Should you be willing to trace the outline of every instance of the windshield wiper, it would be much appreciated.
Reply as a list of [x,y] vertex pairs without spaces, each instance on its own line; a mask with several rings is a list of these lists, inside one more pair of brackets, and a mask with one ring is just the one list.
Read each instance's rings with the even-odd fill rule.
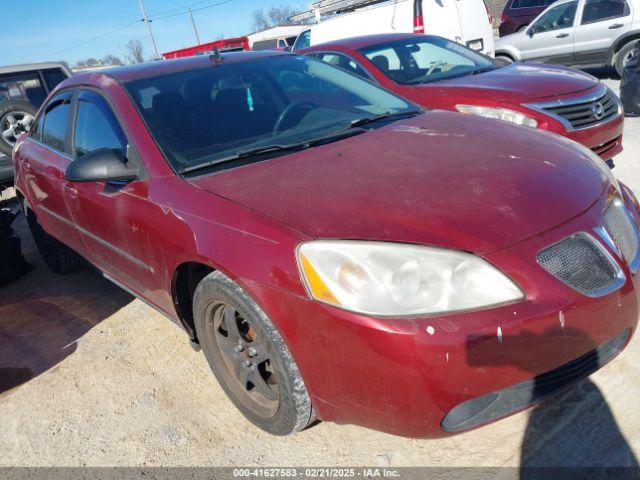
[[351,128],[360,127],[386,119],[395,118],[414,116],[424,113],[423,111],[417,110],[408,110],[410,111],[393,112],[389,112],[371,117],[367,117],[359,119],[353,120],[347,128]]
[[269,145],[241,151],[229,156],[215,159],[210,161],[184,168],[178,171],[179,174],[185,174],[215,166],[222,163],[255,157],[267,154],[282,152],[298,151],[321,145],[366,132],[364,129],[352,128],[350,126],[348,130],[341,130],[316,138],[306,141],[297,143],[280,145]]

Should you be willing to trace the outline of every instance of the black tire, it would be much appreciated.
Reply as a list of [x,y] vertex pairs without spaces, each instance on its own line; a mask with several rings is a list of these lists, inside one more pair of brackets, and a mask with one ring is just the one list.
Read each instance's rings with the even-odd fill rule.
[[59,275],[63,275],[74,272],[82,268],[85,264],[82,258],[72,250],[54,238],[47,234],[39,223],[35,215],[32,211],[28,211],[27,216],[28,225],[37,247],[45,263],[51,271]]
[[[8,101],[0,103],[0,152],[5,154],[11,156],[16,137],[20,134],[30,130],[32,123],[19,121],[17,126],[11,127],[9,120],[10,115],[20,119],[25,117],[25,115],[30,115],[31,119],[34,120],[37,110],[30,102],[14,100],[16,101]],[[10,127],[13,134],[6,138],[4,134]]]
[[632,41],[623,46],[615,55],[614,66],[617,73],[621,79],[622,77],[626,63],[629,60],[634,49],[639,46],[640,41],[636,40],[637,41]]
[[[203,279],[196,289],[193,304],[194,319],[199,342],[210,366],[222,388],[241,413],[252,423],[271,434],[283,436],[303,430],[316,419],[309,396],[300,373],[281,335],[264,312],[237,284],[220,272],[215,271]],[[252,381],[263,386],[259,389],[252,382]],[[239,333],[239,337],[232,335],[232,331]],[[260,392],[265,390],[269,392],[265,396]],[[252,359],[257,359],[252,366]]]

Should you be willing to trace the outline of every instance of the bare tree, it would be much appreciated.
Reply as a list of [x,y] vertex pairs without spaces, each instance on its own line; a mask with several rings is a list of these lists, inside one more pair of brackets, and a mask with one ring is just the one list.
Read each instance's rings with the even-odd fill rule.
[[136,64],[145,62],[142,42],[138,40],[130,40],[125,46],[125,56],[127,63],[132,64]]
[[103,57],[101,61],[104,65],[108,65],[117,66],[123,65],[123,61],[119,57],[112,54],[108,54]]
[[252,26],[255,31],[263,30],[272,27],[280,25],[290,25],[294,23],[288,18],[300,12],[302,8],[289,5],[280,5],[278,6],[273,6],[266,11],[264,10],[255,10],[252,15]]

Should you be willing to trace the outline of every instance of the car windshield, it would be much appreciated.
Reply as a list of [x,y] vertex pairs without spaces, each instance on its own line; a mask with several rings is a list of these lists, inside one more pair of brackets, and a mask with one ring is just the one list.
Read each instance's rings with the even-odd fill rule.
[[454,78],[483,72],[499,68],[492,60],[461,45],[439,37],[426,37],[418,39],[414,38],[367,47],[359,51],[387,76],[394,81],[401,84],[418,84]]
[[420,110],[416,106],[370,83],[339,69],[306,57],[290,55],[282,55],[240,62],[212,62],[210,67],[163,75],[130,82],[126,85],[149,129],[169,161],[177,172],[184,173],[242,156],[256,155],[312,146],[313,142],[330,141],[344,137],[346,131],[361,132],[364,124],[371,129]]

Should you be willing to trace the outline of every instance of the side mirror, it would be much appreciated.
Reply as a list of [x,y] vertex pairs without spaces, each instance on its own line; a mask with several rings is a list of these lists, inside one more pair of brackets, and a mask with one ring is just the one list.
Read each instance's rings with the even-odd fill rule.
[[535,25],[529,28],[526,33],[531,39],[534,36],[535,32]]
[[120,181],[129,182],[138,179],[138,170],[131,167],[120,150],[108,149],[101,149],[87,154],[71,163],[66,171],[66,179],[72,182],[113,182]]

